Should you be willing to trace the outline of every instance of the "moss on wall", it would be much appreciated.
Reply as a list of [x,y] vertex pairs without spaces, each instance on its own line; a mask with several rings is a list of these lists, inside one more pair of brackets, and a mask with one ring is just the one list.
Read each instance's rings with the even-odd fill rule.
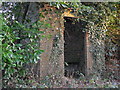
[[[44,37],[41,37],[40,45],[40,49],[44,50],[44,53],[41,54],[40,67],[40,75],[41,79],[46,78],[44,77],[48,76],[52,79],[49,80],[53,79],[52,81],[60,80],[64,75],[64,21],[63,14],[59,12],[59,10],[53,7],[48,6],[50,5],[45,4],[44,8],[40,8],[40,12],[43,16],[44,17],[40,18],[40,21],[44,21],[44,24],[48,25],[48,28],[40,28],[41,31],[44,31],[43,36]],[[85,44],[86,46],[86,59],[85,64],[86,62],[85,70],[86,68],[86,72],[89,76],[89,74],[95,72],[94,74],[98,75],[99,77],[103,71],[105,66],[104,49],[104,40],[99,40],[94,37],[95,34],[94,31],[92,31],[88,33],[90,35],[86,36]],[[92,39],[94,39],[92,40],[97,42],[90,42],[91,38]],[[91,29],[87,31],[89,31],[92,29],[90,28],[88,29]],[[92,25],[91,27],[93,27]],[[100,42],[100,46],[99,44]],[[101,53],[102,52],[104,53]]]
[[49,27],[47,28],[40,28],[41,31],[45,31],[44,32],[43,36],[40,42],[41,43],[40,48],[41,49],[45,51],[41,54],[40,67],[40,75],[41,79],[45,78],[47,76],[52,79],[52,82],[56,81],[54,80],[59,80],[64,74],[64,46],[63,47],[64,43],[63,36],[64,24],[63,17],[62,19],[61,14],[57,14],[58,10],[54,9],[56,8],[49,7],[45,5],[45,7],[40,9],[40,11],[44,17],[39,19],[41,20],[39,21],[44,21],[44,23],[48,24]]

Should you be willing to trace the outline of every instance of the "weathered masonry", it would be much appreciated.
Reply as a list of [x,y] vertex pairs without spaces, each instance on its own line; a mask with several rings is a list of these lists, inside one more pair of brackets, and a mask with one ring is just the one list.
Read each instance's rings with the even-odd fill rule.
[[[45,23],[48,23],[52,26],[44,29],[39,28],[41,29],[40,30],[45,32],[43,35],[47,37],[42,38],[40,42],[41,44],[40,48],[44,50],[45,51],[41,54],[40,67],[40,77],[43,78],[47,76],[54,77],[57,79],[61,79],[65,74],[66,73],[65,69],[68,68],[68,70],[71,68],[75,70],[77,66],[77,68],[80,73],[82,73],[87,76],[88,75],[92,72],[93,61],[91,53],[89,51],[90,43],[88,39],[88,35],[87,32],[83,32],[82,29],[85,28],[86,22],[80,21],[75,21],[75,17],[70,17],[69,15],[61,14],[57,14],[58,10],[55,8],[45,5],[45,7],[40,9],[40,12],[44,11],[42,14],[45,16],[42,18],[40,18],[40,21],[45,21]],[[68,64],[67,66],[65,65]]]
[[[83,30],[88,23],[85,22],[81,20],[80,21],[76,21],[76,19],[80,18],[74,12],[74,15],[65,10],[56,9],[55,7],[52,7],[45,3],[39,3],[41,4],[35,3],[31,3],[29,7],[29,9],[27,13],[27,19],[28,17],[31,21],[31,23],[32,23],[38,20],[39,18],[39,20],[44,22],[44,25],[50,24],[50,27],[40,28],[41,31],[44,31],[43,36],[45,37],[41,37],[40,44],[40,49],[44,50],[44,51],[41,55],[39,62],[35,65],[34,71],[37,78],[44,79],[44,77],[49,76],[50,78],[54,78],[54,80],[61,80],[61,78],[65,76],[69,77],[74,74],[74,71],[77,71],[84,74],[86,76],[90,76],[97,74],[96,77],[98,74],[102,76],[105,70],[106,67],[107,71],[111,70],[109,69],[110,67],[113,68],[113,67],[109,62],[108,63],[105,57],[105,46],[109,47],[111,45],[106,45],[105,41],[103,40],[99,40],[94,38],[94,34],[88,34],[92,32],[83,32]],[[114,71],[118,71],[115,73],[117,77],[118,76],[119,76],[118,70],[119,72],[119,67],[115,65],[119,64],[119,49],[118,49],[113,53],[115,53],[114,55],[118,57],[113,58],[113,56],[108,56],[113,63],[113,59],[115,63],[114,65],[114,69],[115,67]],[[93,37],[99,45],[99,46],[93,42],[91,43],[89,39],[92,39],[88,37]],[[39,11],[41,14],[40,19],[38,13]],[[59,11],[64,11],[61,13],[59,13]],[[94,52],[92,54],[90,51],[90,50]],[[71,74],[66,74],[69,72]],[[37,80],[40,81],[42,80]],[[102,46],[102,50],[101,48]]]

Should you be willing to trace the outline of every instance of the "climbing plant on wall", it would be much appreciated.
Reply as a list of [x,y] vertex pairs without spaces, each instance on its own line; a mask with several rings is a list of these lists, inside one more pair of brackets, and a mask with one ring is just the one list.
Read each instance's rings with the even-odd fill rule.
[[110,39],[111,37],[112,42],[117,43],[115,44],[120,45],[120,30],[119,26],[120,22],[120,16],[119,15],[120,11],[120,7],[119,3],[113,3],[111,6],[111,11],[110,15],[107,16],[107,23],[106,24],[108,32],[107,30],[106,34]]
[[[29,67],[32,63],[33,64],[35,65],[40,59],[40,55],[43,51],[44,50],[40,50],[39,45],[39,43],[38,43],[40,39],[42,31],[39,31],[40,26],[42,29],[42,26],[44,22],[36,21],[31,24],[30,27],[25,26],[29,24],[25,24],[19,21],[17,17],[19,16],[17,11],[15,11],[20,9],[24,7],[19,7],[21,6],[20,4],[22,3],[3,3],[3,8],[5,8],[3,11],[3,15],[0,19],[2,22],[2,33],[1,31],[2,39],[2,63],[3,81],[3,87],[4,87],[8,86],[13,87],[15,83],[16,85],[19,84],[18,86],[15,87],[20,87],[19,85],[22,85],[22,87],[25,87],[27,82],[28,85],[29,81],[31,83],[28,78],[29,78],[29,74],[32,76],[33,73],[30,73],[31,70],[32,72],[31,68],[27,68],[28,65]],[[7,5],[11,7],[6,7]],[[47,27],[45,24],[44,27]],[[32,77],[31,80],[33,79]]]
[[[24,86],[26,85],[26,81],[28,85],[28,83],[27,79],[32,77],[26,77],[28,73],[29,70],[25,68],[28,65],[37,63],[40,58],[39,55],[44,51],[39,49],[39,45],[38,43],[40,39],[42,31],[39,31],[39,27],[40,28],[50,27],[50,24],[46,24],[43,22],[38,21],[39,19],[35,21],[30,19],[32,17],[26,17],[29,13],[30,5],[33,5],[28,2],[29,3],[5,3],[4,2],[3,7],[5,7],[5,10],[3,10],[3,18],[1,18],[1,19],[3,23],[2,32],[1,37],[2,35],[2,58],[3,64],[2,62],[3,78],[3,84],[7,86],[13,85],[13,83],[18,83],[23,85]],[[105,3],[96,3],[72,2],[49,2],[48,4],[53,7],[57,8],[58,12],[56,10],[56,13],[61,13],[61,14],[66,10],[68,10],[68,13],[74,14],[75,16],[80,17],[77,19],[80,19],[86,22],[87,22],[87,24],[86,29],[82,29],[90,34],[89,38],[92,43],[92,46],[90,50],[93,54],[94,61],[94,65],[95,73],[102,74],[102,72],[105,68],[104,66],[105,62],[104,58],[105,60],[104,54],[105,56],[104,40],[109,40],[109,37],[115,44],[119,44],[120,39],[119,36],[120,35],[119,31],[119,13],[120,9],[119,4]],[[39,17],[44,17],[41,12]],[[55,45],[57,45],[57,42],[56,41]],[[32,13],[31,16],[33,15]],[[57,40],[58,41],[59,37]]]
[[[109,39],[111,36],[112,41],[118,44],[120,39],[118,39],[119,37],[119,28],[118,24],[119,20],[118,15],[119,9],[118,11],[119,6],[119,2],[112,4],[114,3],[104,2],[91,2],[93,3],[87,2],[89,3],[81,2],[51,2],[50,5],[54,6],[59,9],[68,9],[70,13],[76,14],[79,18],[80,19],[87,22],[86,30],[85,28],[83,31],[87,31],[89,34],[89,40],[90,40],[92,44],[92,48],[91,46],[90,50],[93,54],[94,64],[93,68],[95,69],[95,73],[98,74],[102,75],[102,73],[105,69],[105,56],[104,58],[106,52],[105,51],[105,43],[104,41]],[[112,43],[111,40],[110,43]]]

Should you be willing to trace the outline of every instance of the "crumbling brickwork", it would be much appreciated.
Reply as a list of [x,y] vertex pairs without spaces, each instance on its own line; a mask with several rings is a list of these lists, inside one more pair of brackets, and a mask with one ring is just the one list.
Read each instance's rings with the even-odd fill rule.
[[[39,19],[41,20],[39,21],[43,21],[45,25],[50,24],[50,27],[44,28],[40,28],[40,31],[44,31],[44,33],[42,35],[40,42],[40,49],[44,50],[45,51],[41,54],[40,67],[40,75],[41,79],[45,78],[47,76],[51,77],[53,80],[54,78],[53,82],[58,79],[60,80],[64,75],[64,42],[65,44],[64,40],[65,36],[64,38],[65,27],[64,22],[64,18],[63,14],[57,13],[60,11],[55,8],[51,7],[47,5],[46,4],[44,8],[40,8],[40,13],[42,13],[43,17]],[[88,75],[92,70],[92,53],[91,55],[89,51],[90,45],[90,43],[86,34],[85,32],[83,36],[84,37],[83,41],[84,42],[80,44],[83,46],[84,46],[84,61],[84,66],[79,66],[84,69],[85,76],[86,75]],[[82,58],[83,55],[79,57]],[[81,26],[80,26],[81,28],[83,27]],[[79,38],[81,37],[80,35]]]
[[[64,41],[63,37],[64,23],[63,19],[60,14],[57,14],[58,11],[54,8],[50,7],[46,5],[45,6],[45,7],[40,9],[41,14],[42,13],[44,17],[39,19],[41,20],[39,21],[44,21],[44,25],[46,22],[46,24],[50,24],[50,27],[46,28],[40,28],[41,31],[44,31],[43,38],[41,38],[40,44],[41,42],[40,49],[44,50],[45,51],[41,54],[40,67],[40,75],[41,79],[47,76],[51,77],[53,79],[57,79],[61,78],[64,74]],[[43,11],[45,12],[42,12]]]

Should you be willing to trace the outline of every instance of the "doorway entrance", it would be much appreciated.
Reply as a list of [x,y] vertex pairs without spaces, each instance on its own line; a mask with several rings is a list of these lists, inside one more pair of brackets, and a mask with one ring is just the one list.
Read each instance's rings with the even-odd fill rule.
[[84,23],[86,22],[80,21],[75,21],[75,18],[69,17],[64,17],[64,18],[66,22],[64,24],[65,28],[64,35],[64,42],[65,40],[64,47],[64,59],[65,65],[64,63],[65,69],[64,73],[67,78],[68,77],[72,77],[75,78],[79,77],[81,73],[85,75],[86,62],[85,61],[86,57],[85,48],[85,32],[83,32],[83,28],[84,29],[86,24]]

